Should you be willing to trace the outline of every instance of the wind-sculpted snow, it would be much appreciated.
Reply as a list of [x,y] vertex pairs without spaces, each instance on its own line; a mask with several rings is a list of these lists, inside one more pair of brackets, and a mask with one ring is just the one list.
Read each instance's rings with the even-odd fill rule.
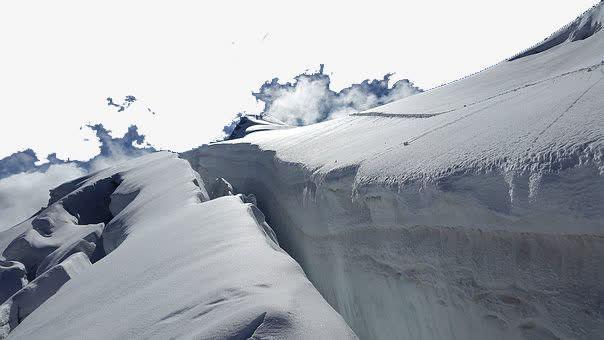
[[[17,292],[0,309],[9,339],[106,339],[160,339],[175,338],[220,339],[270,338],[287,339],[355,339],[355,335],[306,278],[300,266],[279,247],[276,237],[261,211],[256,207],[253,195],[235,194],[227,181],[211,179],[216,182],[211,201],[203,183],[211,180],[201,178],[189,165],[174,154],[161,152],[148,155],[64,184],[52,192],[50,206],[35,217],[47,222],[42,228],[31,227],[31,222],[11,228],[6,233],[23,228],[50,233],[51,240],[61,230],[56,224],[67,223],[71,229],[75,222],[90,223],[103,220],[101,237],[97,241],[97,248],[102,244],[102,259],[66,282],[59,280],[49,280],[58,284],[57,289],[46,289],[41,299],[28,298],[26,304]],[[35,278],[25,289],[77,256],[86,259],[88,254],[78,252]],[[1,234],[0,241],[9,236],[20,239],[10,234]],[[22,307],[27,309],[26,315],[20,312]],[[13,252],[17,255],[33,251]]]
[[82,252],[94,262],[102,256],[103,252],[99,247],[101,235],[106,223],[113,218],[108,208],[109,196],[116,188],[120,180],[118,175],[82,185],[82,180],[78,181],[78,187],[74,187],[72,183],[58,187],[55,192],[70,192],[58,200],[55,193],[51,194],[50,205],[28,220],[0,234],[4,242],[11,240],[10,234],[22,233],[0,249],[5,258],[23,263],[26,267],[29,279],[33,279],[74,253]]
[[68,281],[72,278],[89,269],[91,264],[87,256],[82,253],[75,253],[67,258],[62,262],[52,267],[13,295],[0,306],[0,339],[4,339],[8,336],[9,332],[19,325],[24,319],[54,294]]
[[[206,146],[182,154],[204,178],[222,177],[231,184],[234,191],[252,193],[283,246],[301,265],[312,282],[362,339],[600,339],[604,333],[603,299],[604,295],[604,104],[604,37],[602,31],[595,31],[588,37],[564,42],[538,53],[500,64],[474,76],[361,113],[309,126],[247,134],[242,138]],[[602,3],[587,15],[601,13]]]
[[[349,326],[363,339],[601,339],[604,332],[604,209],[604,36],[600,28],[602,3],[568,27],[568,37],[541,45],[529,53],[457,82],[360,113],[309,126],[293,128],[271,120],[246,117],[232,139],[180,154],[154,153],[63,184],[52,191],[48,206],[21,224],[0,233],[2,296],[8,297],[0,307],[1,335],[16,339],[151,338],[242,339],[246,338],[335,339],[356,338]],[[19,169],[34,163],[27,152],[9,161]],[[281,90],[295,95],[294,85],[286,84]],[[269,108],[290,108],[273,101]],[[320,107],[321,97],[308,105]]]

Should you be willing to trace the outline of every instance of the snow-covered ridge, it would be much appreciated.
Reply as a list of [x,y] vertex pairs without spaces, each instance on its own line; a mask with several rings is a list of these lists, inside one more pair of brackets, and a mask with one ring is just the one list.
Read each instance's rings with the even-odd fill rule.
[[119,339],[178,338],[235,339],[272,337],[297,339],[320,338],[356,338],[342,319],[325,301],[306,278],[299,265],[280,248],[271,229],[256,206],[254,196],[240,195],[213,185],[211,200],[203,181],[187,162],[170,153],[154,153],[62,185],[53,191],[48,207],[29,220],[0,234],[4,260],[0,268],[2,296],[9,296],[5,289],[19,290],[0,305],[0,338],[21,339]]
[[[604,290],[604,166],[604,35],[595,29],[581,39],[572,39],[535,53],[500,64],[474,76],[364,112],[318,124],[284,130],[255,132],[236,139],[193,150],[182,155],[205,178],[224,177],[237,191],[253,193],[283,247],[301,264],[309,278],[335,309],[339,311],[361,339],[553,339],[566,338],[599,339],[604,332],[604,315],[601,307]],[[602,2],[578,20],[577,32],[597,21],[602,12]]]

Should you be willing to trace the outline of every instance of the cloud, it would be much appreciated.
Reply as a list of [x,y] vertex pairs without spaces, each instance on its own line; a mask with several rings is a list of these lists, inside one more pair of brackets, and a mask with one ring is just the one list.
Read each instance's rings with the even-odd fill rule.
[[[102,124],[86,125],[94,131],[100,143],[98,155],[85,162],[58,159],[55,154],[48,155],[44,164],[35,165],[40,162],[35,152],[30,149],[18,152],[0,160],[0,230],[15,224],[34,213],[47,202],[50,189],[68,180],[76,178],[143,154],[156,151],[152,146],[145,142],[145,136],[139,133],[135,125],[130,126],[124,136],[116,138]],[[330,88],[331,80],[329,75],[323,73],[324,68],[322,64],[317,73],[304,73],[295,77],[293,82],[281,84],[278,78],[265,82],[258,91],[251,93],[257,100],[264,103],[264,109],[259,115],[267,115],[291,125],[305,125],[319,122],[353,112],[367,110],[422,91],[405,78],[390,86],[391,74],[384,75],[383,79],[367,80],[336,92]],[[139,100],[135,97],[129,94],[119,103],[110,97],[106,98],[108,105],[122,112]],[[223,129],[223,138],[229,136],[245,113],[238,113]],[[150,113],[155,114],[151,109],[147,108]]]
[[[112,97],[108,97],[106,98],[108,107],[109,106],[115,107],[117,108],[117,112],[122,112],[127,109],[134,103],[138,100],[135,96],[131,95],[127,95],[126,97],[125,95],[123,102],[120,104],[116,103],[114,99]],[[150,109],[152,108],[147,108],[148,112],[154,115],[157,113]]]
[[31,149],[26,149],[26,150],[17,152],[0,160],[0,179],[16,174],[24,172],[40,171],[43,172],[47,170],[52,164],[62,164],[67,162],[56,157],[56,153],[49,154],[47,157],[48,162],[38,166],[34,163],[39,162],[39,160],[35,152]]
[[[295,77],[292,83],[280,84],[278,77],[264,83],[257,92],[251,92],[258,102],[264,102],[264,110],[257,115],[262,116],[269,116],[287,124],[300,126],[316,123],[355,112],[364,111],[423,91],[407,79],[403,79],[396,82],[390,87],[389,85],[392,74],[386,74],[382,79],[366,80],[336,92],[330,89],[331,80],[330,76],[323,73],[325,65],[321,64],[318,73],[304,73]],[[223,127],[222,135],[214,141],[221,141],[229,138],[245,113],[239,113]]]
[[113,106],[118,108],[117,112],[121,112],[130,107],[130,105],[136,101],[137,100],[134,96],[130,95],[127,95],[124,100],[125,101],[121,104],[116,104],[113,99],[114,98],[110,97],[106,98],[108,107],[109,106]]
[[386,74],[383,79],[367,80],[336,92],[330,89],[330,76],[323,73],[324,65],[322,65],[317,73],[304,73],[295,77],[292,83],[288,82],[284,84],[279,83],[279,79],[275,78],[264,83],[257,92],[251,93],[257,100],[263,102],[265,106],[261,114],[271,116],[290,125],[308,125],[351,113],[370,109],[423,91],[407,79],[399,80],[390,88],[389,84],[392,74]]
[[34,164],[39,161],[35,153],[31,148],[26,150],[14,153],[6,158],[0,159],[0,179],[14,174],[29,171],[37,166]]
[[75,164],[72,163],[68,164],[57,164],[49,166],[45,172],[21,173],[4,178],[0,182],[0,231],[8,228],[28,218],[47,204],[49,197],[49,189],[53,188],[69,180],[86,175],[87,171]]
[[111,135],[111,131],[104,128],[102,124],[86,125],[95,132],[100,142],[100,154],[94,157],[109,157],[113,158],[120,157],[131,157],[141,155],[142,153],[146,153],[146,150],[137,147],[134,145],[143,145],[146,136],[138,133],[138,129],[136,125],[131,125],[122,138],[113,138]]
[[135,125],[130,126],[123,137],[115,138],[111,136],[111,131],[104,128],[102,124],[86,125],[94,131],[100,143],[99,154],[87,161],[60,160],[54,153],[47,156],[47,163],[36,165],[39,160],[34,151],[30,149],[18,152],[0,160],[0,231],[10,227],[29,217],[47,204],[49,197],[49,190],[65,182],[102,169],[128,159],[140,156],[147,153],[156,151],[150,144],[143,145],[146,137],[140,134]]

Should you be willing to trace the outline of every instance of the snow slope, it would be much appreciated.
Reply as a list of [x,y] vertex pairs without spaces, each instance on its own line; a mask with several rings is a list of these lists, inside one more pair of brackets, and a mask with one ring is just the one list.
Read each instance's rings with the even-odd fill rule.
[[519,55],[471,77],[364,112],[310,126],[245,133],[239,138],[189,151],[182,155],[207,180],[222,176],[238,191],[253,193],[284,248],[300,263],[312,282],[355,331],[363,339],[601,339],[604,331],[604,34],[600,29],[604,14],[602,2],[550,38]]
[[[3,256],[8,260],[21,260],[32,281],[23,288],[0,306],[0,330],[11,330],[8,339],[150,339],[184,338],[207,339],[283,338],[294,339],[352,339],[357,338],[340,316],[332,309],[306,278],[300,266],[280,248],[262,214],[253,204],[253,196],[229,195],[211,200],[198,174],[174,154],[162,152],[144,156],[61,186],[52,192],[49,206],[31,219],[1,234]],[[95,261],[91,267],[67,273],[77,273],[68,281],[57,275],[48,275],[75,258]],[[40,279],[47,284],[35,294],[23,294],[39,286]],[[17,262],[2,263],[20,269],[15,275],[25,272]]]

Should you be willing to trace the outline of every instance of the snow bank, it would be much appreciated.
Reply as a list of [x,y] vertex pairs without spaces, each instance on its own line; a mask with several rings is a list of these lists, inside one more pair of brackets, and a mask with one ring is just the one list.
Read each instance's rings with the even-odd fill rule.
[[[506,62],[458,82],[344,118],[293,129],[255,132],[238,139],[207,146],[181,154],[205,178],[223,177],[237,191],[255,194],[259,207],[278,236],[280,243],[301,265],[312,282],[355,331],[363,339],[551,339],[566,338],[599,339],[604,333],[604,317],[601,306],[604,293],[604,148],[604,32],[595,30],[586,39],[571,39],[546,50]],[[585,16],[601,17],[602,3]]]
[[219,339],[268,338],[293,339],[338,339],[357,338],[343,320],[326,302],[307,279],[299,265],[278,246],[273,231],[264,220],[264,216],[252,203],[254,198],[243,195],[229,195],[210,200],[203,181],[187,162],[170,153],[156,153],[113,167],[81,180],[66,184],[52,196],[57,199],[58,193],[92,185],[108,178],[119,178],[119,185],[109,194],[108,211],[113,216],[104,227],[101,238],[106,255],[88,270],[73,278],[61,289],[32,313],[8,336],[12,339],[81,339],[84,333],[87,339],[155,339],[178,338]]

